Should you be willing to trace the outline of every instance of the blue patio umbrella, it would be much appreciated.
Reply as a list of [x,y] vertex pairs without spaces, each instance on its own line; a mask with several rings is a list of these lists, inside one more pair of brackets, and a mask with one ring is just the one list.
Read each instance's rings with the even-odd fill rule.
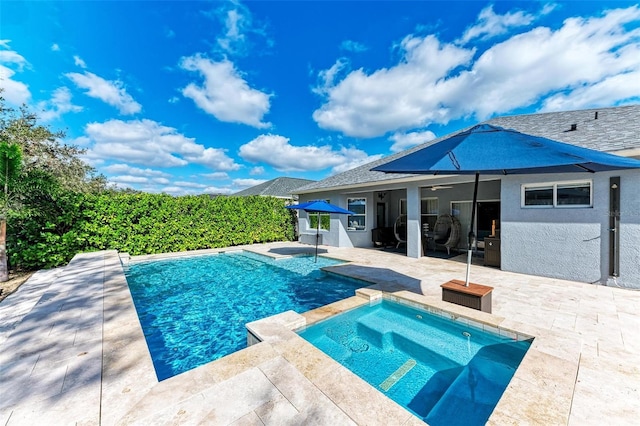
[[589,149],[486,124],[481,124],[370,170],[388,173],[417,174],[450,174],[455,175],[466,174],[475,175],[475,181],[468,246],[467,267],[465,285],[468,286],[473,242],[475,238],[474,229],[479,174],[529,174],[546,173],[593,172],[640,168],[640,161]]
[[313,200],[301,204],[286,206],[286,208],[303,210],[310,213],[317,213],[317,228],[315,250],[315,257],[314,261],[317,262],[318,245],[320,222],[320,213],[346,214],[351,215],[355,215],[356,213],[342,208],[338,206],[331,204],[324,200]]

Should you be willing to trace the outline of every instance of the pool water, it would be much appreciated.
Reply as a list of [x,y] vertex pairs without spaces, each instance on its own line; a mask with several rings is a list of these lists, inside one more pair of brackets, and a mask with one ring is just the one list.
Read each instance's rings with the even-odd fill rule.
[[384,300],[379,303],[355,309],[308,327],[299,332],[301,336],[398,403],[431,425],[482,425],[486,423],[533,340],[517,340],[490,333],[394,302]]
[[228,253],[129,264],[125,271],[129,286],[159,380],[163,380],[234,352],[246,347],[246,323],[289,310],[301,313],[354,295],[356,289],[370,285],[361,281],[346,279],[321,271],[321,267],[343,263],[337,260],[321,257],[314,264],[313,257],[296,257],[277,260],[247,252]]

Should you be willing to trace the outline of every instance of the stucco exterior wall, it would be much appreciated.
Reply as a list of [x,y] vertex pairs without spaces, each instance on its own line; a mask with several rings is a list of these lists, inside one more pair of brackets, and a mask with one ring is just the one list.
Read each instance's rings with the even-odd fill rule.
[[[606,284],[608,280],[609,244],[609,177],[621,176],[620,277],[615,281],[618,286],[640,288],[640,200],[640,173],[631,171],[590,174],[578,174],[509,176],[503,177],[501,193],[501,269],[508,271],[594,283]],[[521,188],[522,184],[584,180],[591,179],[593,183],[593,208],[521,208]]]

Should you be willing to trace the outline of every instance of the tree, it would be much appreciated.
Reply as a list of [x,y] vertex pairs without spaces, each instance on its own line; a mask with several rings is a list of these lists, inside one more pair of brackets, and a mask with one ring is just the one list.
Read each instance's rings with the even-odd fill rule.
[[11,260],[27,243],[32,244],[41,244],[44,230],[56,229],[60,233],[64,233],[76,216],[80,213],[77,201],[84,193],[96,193],[106,190],[106,177],[97,174],[94,168],[80,158],[86,150],[64,142],[65,133],[61,131],[53,131],[47,126],[40,124],[36,115],[30,112],[26,105],[17,109],[6,106],[3,98],[0,95],[0,141],[4,142],[5,158],[0,152],[0,161],[5,160],[14,155],[16,149],[21,151],[22,164],[16,168],[10,167],[17,175],[9,179],[6,173],[4,182],[0,176],[0,191],[5,188],[2,210],[4,220],[0,224],[9,224],[4,240],[0,234],[2,246],[0,254],[0,281],[7,272],[7,246],[11,252]]
[[61,142],[65,136],[64,131],[54,131],[38,123],[37,115],[31,113],[25,105],[16,110],[5,106],[4,100],[0,95],[0,140],[12,144],[18,145],[22,151],[23,157],[23,170],[25,174],[34,171],[43,171],[51,175],[59,182],[61,187],[65,189],[82,192],[98,192],[106,189],[106,178],[102,175],[97,174],[95,169],[79,157],[87,151],[77,146]]
[[5,142],[0,142],[0,182],[3,188],[2,208],[0,214],[0,282],[4,282],[8,280],[8,271],[6,241],[6,222],[8,210],[11,204],[11,195],[9,190],[17,180],[19,176],[22,163],[22,155],[20,147],[16,144],[9,144]]

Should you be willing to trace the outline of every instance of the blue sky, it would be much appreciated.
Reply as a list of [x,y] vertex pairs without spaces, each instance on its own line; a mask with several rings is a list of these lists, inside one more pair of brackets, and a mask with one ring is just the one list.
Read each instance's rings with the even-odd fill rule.
[[135,1],[85,2],[1,1],[0,6],[0,82],[5,100],[11,105],[28,104],[53,130],[66,130],[65,142],[87,148],[86,160],[118,186],[172,194],[231,193],[279,176],[318,180],[494,116],[640,103],[640,6],[634,2],[386,1],[295,1],[205,2]]

